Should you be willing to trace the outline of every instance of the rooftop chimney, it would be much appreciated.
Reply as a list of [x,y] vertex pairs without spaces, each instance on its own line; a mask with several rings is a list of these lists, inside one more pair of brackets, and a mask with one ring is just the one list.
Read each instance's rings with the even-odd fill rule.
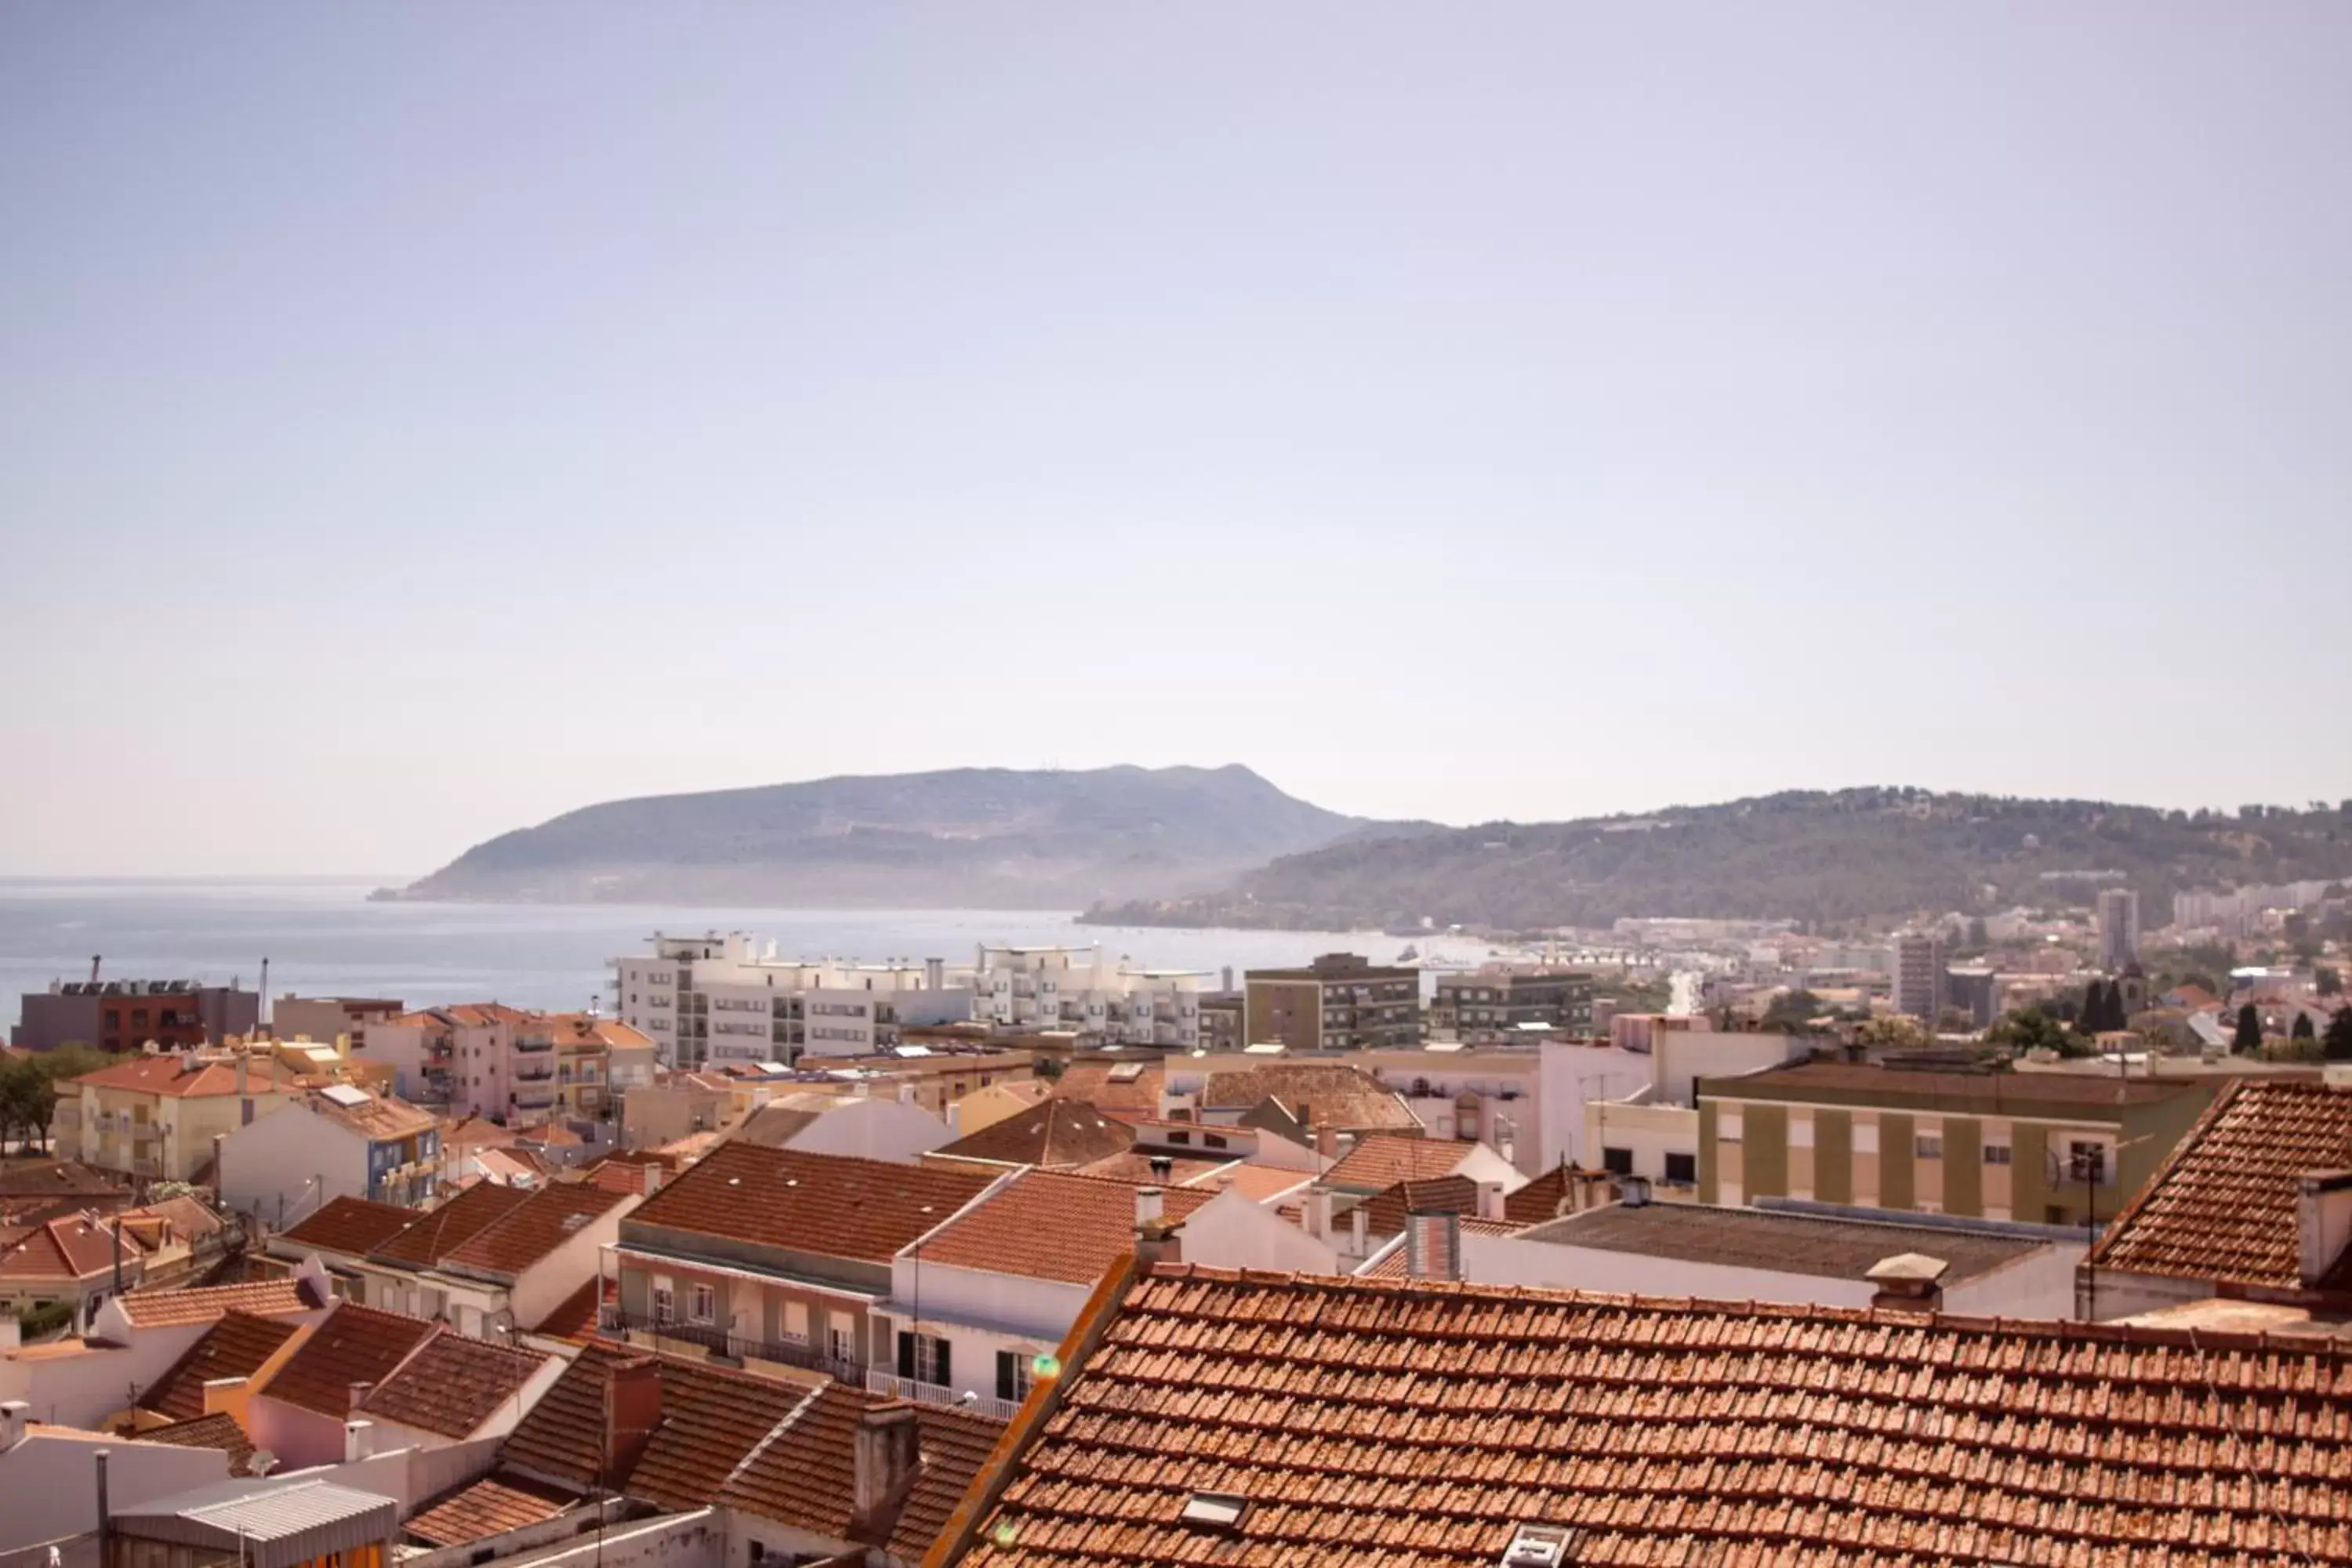
[[1137,1188],[1135,1194],[1135,1219],[1137,1226],[1140,1227],[1161,1218],[1163,1212],[1163,1193],[1161,1188],[1154,1185]]
[[1421,1210],[1408,1215],[1405,1235],[1407,1271],[1414,1279],[1459,1279],[1460,1217],[1457,1213]]
[[919,1436],[916,1406],[909,1400],[891,1399],[870,1405],[860,1415],[854,1440],[852,1536],[865,1541],[887,1538],[920,1466]]
[[1181,1222],[1156,1217],[1138,1226],[1135,1250],[1138,1270],[1147,1270],[1160,1263],[1177,1263],[1182,1261],[1180,1231]]
[[611,1489],[613,1479],[629,1475],[662,1419],[663,1395],[658,1363],[648,1355],[614,1364],[604,1385],[603,1444],[605,1489]]
[[1333,1214],[1333,1194],[1328,1187],[1318,1183],[1308,1187],[1306,1196],[1304,1214],[1307,1234],[1328,1241],[1331,1232]]
[[[371,1457],[373,1424],[363,1419],[353,1418],[344,1423],[344,1462],[355,1462]],[[354,1390],[372,1387],[368,1384],[354,1384]]]
[[1328,1125],[1313,1128],[1314,1148],[1320,1158],[1328,1163],[1336,1161],[1338,1154],[1336,1130]]
[[1149,1157],[1149,1166],[1152,1179],[1157,1184],[1167,1184],[1172,1180],[1172,1158],[1165,1154],[1154,1154]]
[[1479,1218],[1494,1221],[1503,1221],[1506,1217],[1505,1194],[1502,1184],[1498,1182],[1483,1182],[1478,1184],[1477,1196],[1477,1214]]
[[2348,1245],[2352,1245],[2352,1170],[2334,1169],[2307,1172],[2299,1180],[2298,1205],[2300,1279],[2306,1287],[2315,1287],[2345,1255]]
[[1883,1259],[1868,1270],[1865,1277],[1877,1288],[1870,1304],[1874,1309],[1891,1309],[1918,1312],[1936,1312],[1942,1309],[1941,1279],[1950,1267],[1946,1260],[1914,1253],[1906,1253]]
[[30,1403],[21,1400],[12,1400],[0,1404],[0,1453],[13,1448],[25,1436],[31,1407]]

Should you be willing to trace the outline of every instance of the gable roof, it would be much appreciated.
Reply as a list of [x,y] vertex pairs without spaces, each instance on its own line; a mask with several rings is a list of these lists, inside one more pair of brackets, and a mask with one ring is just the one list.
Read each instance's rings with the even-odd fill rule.
[[[2290,1290],[2301,1288],[2300,1178],[2307,1173],[2352,1167],[2352,1088],[2247,1077],[2235,1080],[2197,1122],[2144,1188],[2105,1230],[2088,1259],[2097,1268]],[[2336,1264],[2338,1277],[2352,1271],[2352,1258]],[[2352,1284],[2347,1278],[2325,1284]]]
[[[0,1241],[0,1279],[72,1282],[108,1273],[113,1266],[116,1234],[110,1222],[95,1215],[78,1213],[26,1226]],[[126,1264],[135,1263],[142,1250],[127,1231],[123,1236],[123,1257]]]
[[522,1273],[546,1258],[597,1217],[627,1202],[627,1195],[587,1182],[554,1184],[530,1193],[521,1203],[452,1250],[440,1260],[443,1266],[508,1276]]
[[583,1501],[566,1489],[510,1474],[486,1476],[445,1496],[409,1519],[402,1527],[406,1532],[436,1547],[462,1546],[552,1520]]
[[[1226,1157],[1207,1158],[1190,1155],[1156,1155],[1145,1150],[1132,1149],[1076,1167],[1074,1173],[1137,1184],[1187,1185],[1235,1165],[1235,1162]],[[1155,1175],[1150,1166],[1154,1157],[1169,1160],[1169,1172],[1165,1178]],[[1300,1181],[1310,1179],[1302,1173]]]
[[576,1344],[584,1344],[597,1332],[599,1306],[603,1303],[604,1281],[593,1277],[547,1313],[538,1323],[525,1326],[527,1331],[551,1339],[564,1340]]
[[398,1234],[371,1248],[371,1255],[386,1261],[425,1268],[437,1263],[528,1201],[530,1194],[487,1182],[475,1184],[425,1214],[404,1210],[404,1226]]
[[1132,1129],[1085,1101],[1056,1096],[1023,1110],[931,1152],[937,1158],[975,1160],[1066,1170],[1128,1151],[1135,1142]]
[[[852,1540],[856,1433],[864,1413],[885,1401],[838,1382],[830,1382],[769,1441],[758,1448],[719,1495],[719,1501],[751,1514],[837,1540]],[[920,1562],[1005,1431],[1003,1424],[953,1409],[920,1405],[915,1408],[919,1468],[884,1541],[872,1541],[906,1563]]]
[[131,1435],[135,1441],[184,1447],[217,1449],[227,1454],[229,1474],[235,1478],[250,1474],[249,1464],[256,1451],[254,1444],[231,1415],[224,1411],[142,1430]]
[[1543,1172],[1505,1196],[1505,1218],[1524,1226],[1547,1222],[1569,1212],[1564,1206],[1580,1184],[1590,1184],[1590,1178],[1568,1166],[1556,1166]]
[[205,1415],[205,1384],[207,1381],[248,1377],[262,1367],[299,1330],[299,1324],[233,1310],[224,1312],[217,1322],[139,1397],[139,1407],[181,1421],[192,1421]]
[[[918,1256],[924,1265],[957,1267],[1091,1286],[1122,1255],[1134,1247],[1138,1187],[1130,1183],[1064,1173],[1034,1170],[1024,1173],[921,1244]],[[1162,1191],[1162,1218],[1180,1221],[1219,1194],[1213,1189],[1169,1187]]]
[[328,1121],[373,1142],[409,1137],[434,1128],[440,1120],[434,1113],[391,1096],[371,1095],[358,1103],[343,1105],[323,1095],[313,1095],[305,1107]]
[[1165,1078],[1164,1063],[1157,1061],[1083,1061],[1071,1063],[1050,1087],[1049,1098],[1070,1099],[1093,1105],[1102,1112],[1123,1120],[1158,1117]]
[[[69,1080],[73,1085],[148,1093],[175,1099],[227,1097],[238,1093],[238,1063],[215,1058],[198,1058],[194,1053],[163,1053],[125,1059]],[[246,1092],[256,1095],[304,1092],[296,1080],[297,1075],[267,1054],[247,1056]]]
[[1206,1074],[1199,1098],[1203,1110],[1246,1111],[1275,1100],[1297,1121],[1319,1128],[1361,1131],[1417,1130],[1422,1124],[1398,1096],[1371,1074],[1352,1066],[1335,1063],[1287,1063],[1215,1070]]
[[1326,1173],[1324,1180],[1331,1185],[1381,1190],[1405,1181],[1427,1181],[1453,1174],[1479,1143],[1375,1132],[1362,1137],[1352,1150]]
[[504,1452],[505,1463],[538,1479],[586,1488],[595,1482],[603,1447],[604,1385],[612,1370],[625,1363],[649,1361],[656,1364],[661,1387],[661,1419],[630,1472],[613,1480],[627,1495],[667,1510],[686,1510],[709,1505],[751,1450],[814,1391],[812,1384],[774,1379],[677,1358],[629,1351],[599,1342],[587,1345],[509,1436]]
[[78,1161],[61,1160],[0,1160],[0,1197],[8,1200],[129,1196],[128,1185],[109,1173]]
[[623,1226],[656,1226],[821,1256],[886,1264],[898,1249],[941,1222],[988,1187],[993,1177],[978,1172],[811,1153],[730,1143],[719,1145],[627,1216]]
[[414,1210],[354,1196],[338,1196],[280,1234],[285,1241],[354,1256],[369,1255],[424,1216]]
[[1450,1175],[1425,1180],[1407,1180],[1396,1184],[1366,1199],[1361,1206],[1367,1211],[1367,1233],[1375,1237],[1402,1233],[1409,1215],[1416,1211],[1475,1215],[1478,1205],[1477,1184],[1466,1176]]
[[[1453,1284],[1221,1271],[1175,1264],[1135,1281],[1093,1351],[1058,1386],[1060,1402],[955,1560],[989,1568],[1210,1561],[1483,1567],[1500,1562],[1523,1521],[1565,1527],[1570,1563],[2083,1564],[2159,1560],[2177,1568],[2352,1561],[2340,1477],[2352,1470],[2352,1352],[2336,1343],[2058,1322],[1988,1321],[1900,1312],[1665,1300]],[[1179,1521],[1189,1496],[1236,1492],[1247,1504],[1231,1532],[1209,1535]]]
[[261,1316],[310,1312],[325,1306],[327,1302],[302,1281],[289,1277],[180,1290],[139,1290],[116,1298],[116,1302],[134,1327],[145,1329],[215,1321],[232,1310]]
[[518,1398],[532,1377],[547,1364],[548,1357],[446,1331],[436,1334],[373,1390],[362,1406],[369,1415],[461,1440],[473,1435],[508,1401]]
[[436,1332],[437,1325],[423,1320],[381,1311],[343,1300],[312,1332],[271,1378],[264,1396],[317,1413],[342,1418],[352,1409],[352,1391],[353,1384],[379,1384]]

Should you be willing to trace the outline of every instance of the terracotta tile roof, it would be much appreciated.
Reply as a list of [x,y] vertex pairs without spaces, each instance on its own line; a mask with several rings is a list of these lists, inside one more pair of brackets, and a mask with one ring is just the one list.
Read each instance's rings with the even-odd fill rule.
[[182,1290],[140,1290],[117,1298],[120,1305],[135,1328],[151,1328],[215,1321],[231,1310],[263,1316],[276,1316],[313,1311],[326,1304],[298,1281],[288,1277]]
[[483,1148],[475,1156],[483,1174],[491,1184],[503,1186],[533,1185],[547,1179],[551,1173],[549,1163],[520,1146]]
[[218,1234],[229,1228],[228,1219],[194,1196],[184,1194],[155,1201],[136,1208],[119,1211],[124,1220],[154,1218],[167,1221],[180,1237],[193,1240]]
[[[1118,1257],[1133,1248],[1138,1187],[1131,1184],[1057,1172],[1032,1171],[1024,1173],[921,1245],[919,1257],[926,1265],[950,1266],[1078,1284],[1092,1285]],[[1172,1187],[1162,1190],[1162,1217],[1180,1221],[1219,1194],[1211,1189]]]
[[1453,1174],[1479,1144],[1454,1141],[1377,1133],[1365,1136],[1324,1175],[1331,1185],[1379,1191],[1404,1181],[1425,1181]]
[[663,1416],[633,1469],[613,1480],[627,1495],[666,1510],[687,1510],[709,1505],[741,1460],[814,1391],[811,1384],[765,1377],[668,1356],[651,1356],[597,1342],[587,1346],[515,1429],[503,1453],[506,1465],[541,1479],[585,1488],[594,1483],[603,1447],[604,1389],[610,1369],[624,1363],[650,1358],[658,1367]]
[[[75,1281],[110,1272],[113,1264],[115,1238],[108,1220],[92,1215],[79,1213],[19,1228],[0,1247],[0,1279]],[[135,1262],[142,1253],[126,1231],[124,1240],[126,1262]]]
[[597,1328],[601,1281],[592,1279],[560,1303],[535,1325],[526,1325],[527,1331],[583,1345],[594,1337]]
[[[1122,1118],[1158,1117],[1164,1079],[1164,1065],[1155,1062],[1074,1062],[1066,1068],[1062,1076],[1050,1086],[1050,1098],[1076,1100],[1092,1105],[1106,1113]],[[1118,1068],[1139,1068],[1132,1073],[1119,1073]]]
[[372,1254],[424,1216],[415,1210],[352,1196],[339,1196],[281,1234],[285,1241],[354,1256]]
[[1126,1124],[1108,1117],[1090,1103],[1057,1096],[1010,1116],[931,1152],[940,1158],[988,1161],[1066,1170],[1122,1152],[1132,1147],[1135,1133]]
[[1549,1221],[1569,1212],[1565,1206],[1579,1183],[1569,1168],[1557,1166],[1544,1172],[1505,1196],[1505,1217],[1522,1225],[1533,1225]]
[[[214,1059],[199,1062],[192,1053],[138,1056],[68,1080],[75,1084],[155,1094],[174,1099],[226,1097],[236,1094],[238,1073],[236,1062]],[[247,1058],[247,1091],[254,1094],[301,1092],[295,1074],[270,1057],[259,1054]]]
[[444,1129],[441,1141],[445,1150],[478,1144],[501,1146],[513,1142],[515,1135],[509,1128],[478,1116],[469,1116],[451,1123]]
[[1184,1185],[1229,1166],[1231,1161],[1189,1156],[1162,1156],[1170,1161],[1170,1173],[1164,1179],[1154,1175],[1150,1164],[1153,1156],[1142,1151],[1131,1150],[1097,1160],[1076,1168],[1075,1173],[1137,1184],[1163,1184]]
[[443,1258],[442,1267],[507,1277],[516,1276],[539,1264],[601,1215],[627,1203],[627,1195],[586,1182],[551,1185],[530,1193],[526,1201]]
[[1229,1175],[1234,1188],[1263,1205],[1298,1192],[1316,1179],[1311,1173],[1246,1163],[1230,1167],[1200,1184],[1213,1187]]
[[656,1226],[815,1255],[887,1263],[898,1249],[941,1222],[987,1188],[992,1177],[971,1171],[909,1165],[730,1143],[719,1145],[624,1220],[625,1234],[641,1226]]
[[[1376,1262],[1355,1270],[1356,1277],[1367,1279],[1410,1279],[1410,1254],[1401,1244],[1380,1255]],[[1508,1237],[1517,1234],[1520,1228],[1507,1221],[1483,1220],[1474,1215],[1463,1215],[1458,1223],[1462,1236]]]
[[483,1478],[443,1498],[409,1519],[403,1527],[407,1533],[436,1547],[461,1546],[552,1520],[582,1503],[583,1500],[565,1489],[509,1474],[499,1474]]
[[617,1018],[575,1012],[541,1015],[541,1021],[551,1029],[559,1047],[570,1049],[616,1048],[642,1048],[653,1045],[651,1037]]
[[79,1162],[61,1160],[0,1160],[0,1199],[128,1195],[129,1189],[114,1176]]
[[1408,1180],[1395,1184],[1365,1200],[1368,1235],[1378,1236],[1398,1235],[1405,1229],[1408,1215],[1417,1211],[1475,1215],[1477,1209],[1477,1184],[1466,1176],[1451,1175],[1424,1180]]
[[249,1377],[283,1347],[300,1327],[297,1323],[230,1310],[139,1398],[139,1406],[180,1422],[192,1421],[205,1414],[204,1384],[210,1380]]
[[1877,1262],[1906,1253],[1932,1256],[1949,1265],[1943,1285],[1952,1287],[2048,1250],[2050,1244],[2038,1238],[1955,1228],[1843,1219],[1809,1214],[1679,1203],[1607,1205],[1521,1232],[1527,1241],[1683,1261],[1857,1281]]
[[[2140,1562],[2186,1568],[2352,1563],[2352,1521],[2342,1502],[2352,1468],[2352,1351],[2329,1343],[2074,1323],[2000,1322],[1868,1310],[1694,1302],[1485,1287],[1218,1271],[1174,1265],[1134,1284],[1094,1352],[1063,1382],[1060,1405],[957,1561],[993,1568],[1078,1564],[1267,1563],[1378,1568],[1498,1563],[1522,1521],[1565,1526],[1570,1563],[1952,1568],[2003,1563],[2057,1568]],[[1180,1522],[1188,1497],[1199,1491],[1239,1493],[1248,1505],[1229,1536]]]
[[256,1450],[253,1443],[232,1415],[224,1411],[149,1428],[133,1434],[137,1441],[184,1447],[219,1449],[228,1454],[230,1475],[242,1477],[250,1473],[248,1466]]
[[481,1004],[457,1004],[432,1009],[429,1015],[450,1023],[474,1027],[501,1024],[519,1025],[531,1022],[534,1015],[495,1002]]
[[2013,1108],[2021,1113],[2034,1105],[2064,1105],[2077,1113],[2103,1108],[2116,1109],[2206,1092],[2207,1086],[2182,1080],[2103,1078],[2048,1073],[1970,1073],[1908,1070],[1865,1064],[1805,1061],[1731,1078],[1713,1077],[1700,1079],[1701,1098],[1800,1098],[1810,1093],[1843,1093],[1918,1109],[1978,1107]]
[[509,1400],[517,1399],[533,1376],[545,1367],[550,1358],[538,1353],[499,1346],[446,1331],[435,1336],[376,1387],[363,1405],[368,1415],[459,1439],[471,1436]]
[[467,1188],[427,1213],[404,1212],[404,1229],[370,1249],[373,1257],[421,1268],[436,1264],[527,1202],[530,1194],[491,1183],[481,1183]]
[[436,1331],[436,1325],[423,1320],[383,1312],[344,1300],[312,1332],[272,1377],[263,1396],[317,1413],[342,1418],[352,1408],[352,1385],[356,1383],[382,1384]]
[[346,1106],[323,1096],[312,1096],[307,1108],[324,1119],[371,1141],[384,1141],[410,1137],[437,1126],[439,1117],[406,1101],[387,1096],[371,1096],[362,1103]]
[[1393,1091],[1362,1069],[1342,1064],[1273,1064],[1207,1073],[1200,1099],[1203,1110],[1250,1111],[1272,1099],[1297,1119],[1318,1127],[1361,1131],[1417,1130],[1422,1124]]
[[2147,1184],[2105,1230],[2090,1258],[2096,1268],[2286,1289],[2301,1288],[2299,1184],[2305,1173],[2352,1167],[2352,1089],[2252,1078],[2237,1079],[2197,1123]]
[[[773,1438],[761,1447],[720,1494],[720,1501],[747,1513],[838,1541],[853,1541],[851,1508],[854,1494],[856,1431],[863,1414],[883,1402],[878,1396],[831,1381]],[[920,1562],[1005,1431],[1003,1424],[955,1410],[920,1405],[915,1408],[920,1468],[885,1538],[863,1543],[882,1546],[900,1562]]]

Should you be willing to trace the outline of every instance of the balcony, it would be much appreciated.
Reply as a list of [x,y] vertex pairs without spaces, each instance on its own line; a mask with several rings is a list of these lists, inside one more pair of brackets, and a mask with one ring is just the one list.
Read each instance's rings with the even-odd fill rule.
[[556,1070],[551,1062],[534,1062],[517,1066],[514,1075],[517,1083],[543,1083],[552,1079]]
[[717,1324],[691,1323],[628,1312],[609,1304],[599,1308],[598,1327],[601,1335],[638,1344],[666,1339],[700,1347],[711,1355],[738,1362],[761,1361],[815,1372],[856,1385],[865,1379],[867,1370],[856,1363],[836,1360],[802,1341],[770,1342],[730,1332]]
[[951,1407],[961,1405],[985,1418],[1009,1422],[1019,1413],[1020,1404],[973,1391],[974,1397],[967,1404],[957,1390],[896,1375],[877,1367],[865,1372],[865,1386],[868,1392],[892,1398],[899,1398],[933,1405]]
[[513,1038],[512,1045],[515,1051],[533,1054],[552,1052],[555,1043],[552,1036],[540,1037],[519,1037]]

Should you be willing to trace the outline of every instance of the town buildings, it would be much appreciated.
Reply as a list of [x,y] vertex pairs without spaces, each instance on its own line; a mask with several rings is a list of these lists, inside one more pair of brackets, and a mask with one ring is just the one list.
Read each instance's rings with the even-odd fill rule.
[[391,1022],[408,1011],[399,1000],[381,998],[328,997],[305,998],[289,992],[275,999],[270,1005],[269,1033],[281,1039],[307,1038],[326,1043],[346,1036],[353,1044],[363,1044],[366,1028],[372,1024]]
[[400,1100],[375,1096],[348,1084],[330,1084],[310,1090],[268,1121],[233,1128],[218,1140],[217,1184],[222,1201],[232,1210],[282,1224],[286,1217],[346,1194],[398,1205],[421,1205],[434,1197],[440,1176],[439,1117]]
[[53,983],[46,992],[23,994],[15,1043],[18,1048],[46,1050],[68,1044],[85,1044],[110,1052],[137,1051],[151,1042],[173,1051],[255,1034],[259,1023],[260,994],[235,986],[209,985],[194,979],[93,980]]
[[1450,1037],[1469,1045],[1501,1044],[1546,1031],[1580,1036],[1591,1033],[1593,988],[1591,974],[1489,964],[1474,973],[1440,974],[1428,1009],[1427,1025],[1432,1037]]
[[1123,958],[1113,960],[1099,948],[982,946],[978,949],[974,977],[974,1018],[1002,1028],[1071,1031],[1088,1043],[1151,1046],[1191,1051],[1202,1043],[1200,1004],[1207,976],[1200,972],[1136,968]]
[[59,1156],[137,1180],[194,1182],[214,1159],[215,1141],[245,1124],[279,1113],[304,1096],[296,1078],[266,1047],[198,1049],[173,1054],[137,1054],[61,1085],[51,1130],[54,1147]]
[[2119,973],[2139,958],[2140,934],[2139,893],[2129,888],[2101,889],[2097,897],[2099,967],[2109,974]]
[[1698,1196],[1702,1202],[1738,1205],[1779,1196],[1856,1206],[2075,1226],[2112,1217],[2205,1109],[2217,1082],[2046,1074],[1927,1071],[1815,1061],[1698,1083]]
[[1357,954],[1324,954],[1304,968],[1248,971],[1244,976],[1244,1029],[1249,1046],[1278,1044],[1294,1052],[1404,1048],[1418,1044],[1423,1035],[1419,970],[1374,965]]
[[901,1026],[961,1022],[974,1016],[969,972],[950,977],[943,960],[869,964],[852,962],[783,960],[743,932],[688,938],[655,934],[652,952],[614,958],[615,1011],[621,1020],[650,1038],[661,1063],[683,1068],[726,1061],[796,1062],[801,1056],[866,1057],[894,1048]]
[[1895,1013],[1918,1019],[1933,1028],[1944,1006],[1946,980],[1944,943],[1939,934],[1913,932],[1898,935],[1891,945],[1892,1005]]

